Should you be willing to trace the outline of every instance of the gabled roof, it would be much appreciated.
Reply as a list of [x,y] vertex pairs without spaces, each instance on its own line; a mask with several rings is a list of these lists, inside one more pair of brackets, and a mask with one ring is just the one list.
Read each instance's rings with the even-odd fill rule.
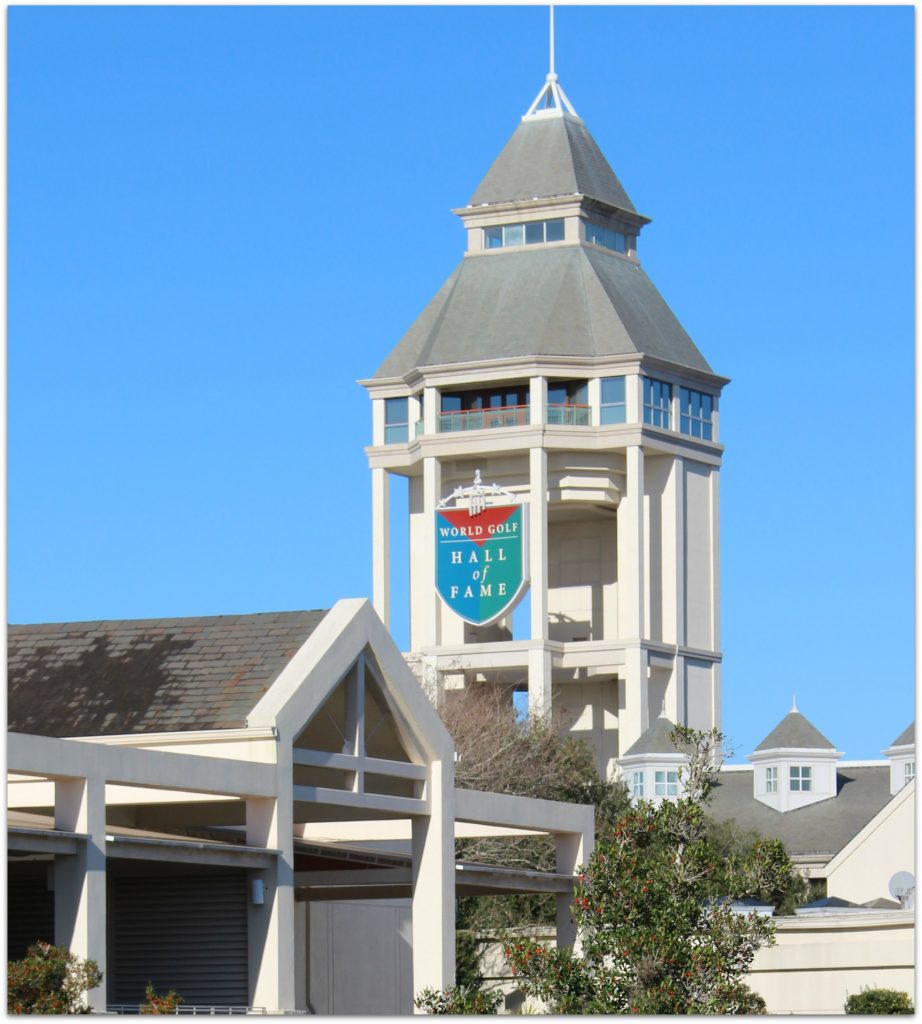
[[625,753],[623,757],[642,754],[660,754],[664,753],[673,754],[679,753],[671,738],[671,734],[675,728],[675,724],[664,716],[659,716]]
[[713,372],[640,265],[617,254],[575,245],[505,251],[465,257],[377,371],[376,378],[400,377],[418,367],[527,356],[594,356],[645,354],[700,371]]
[[324,610],[279,613],[10,626],[8,633],[8,730],[22,733],[66,737],[244,727],[249,712],[325,616]]
[[914,745],[914,721],[907,726],[907,728],[892,742],[891,747],[907,746]]
[[757,751],[785,748],[834,750],[834,745],[825,737],[798,711],[792,709],[756,748]]
[[719,772],[707,812],[718,821],[734,821],[741,829],[780,839],[790,855],[819,855],[833,857],[891,800],[889,764],[884,763],[879,766],[839,768],[837,772],[837,796],[782,813],[756,799],[753,794],[753,770]]
[[589,197],[625,211],[636,212],[631,201],[581,119],[569,113],[551,117],[528,117],[523,119],[481,182],[470,201],[471,206],[577,194]]

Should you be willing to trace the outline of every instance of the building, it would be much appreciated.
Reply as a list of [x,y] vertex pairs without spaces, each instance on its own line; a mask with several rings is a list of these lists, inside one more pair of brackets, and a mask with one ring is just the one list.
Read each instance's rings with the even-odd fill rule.
[[[8,949],[14,959],[38,938],[67,945],[78,956],[94,958],[105,973],[105,986],[89,994],[93,1010],[139,1006],[147,983],[179,991],[191,1008],[332,1013],[408,1013],[420,988],[449,984],[454,974],[455,895],[497,892],[555,893],[563,942],[575,939],[568,909],[575,867],[589,856],[593,840],[593,808],[454,789],[452,740],[368,601],[340,601],[330,611],[10,627],[9,635],[8,766]],[[455,863],[455,837],[522,834],[554,835],[559,869],[550,875]]]
[[[393,475],[407,478],[409,491],[411,657],[420,679],[439,688],[489,684],[524,689],[532,708],[556,709],[569,729],[594,745],[604,775],[659,715],[702,729],[720,724],[719,551],[720,390],[728,381],[713,371],[642,269],[640,234],[650,218],[641,216],[552,74],[466,205],[455,210],[468,240],[462,261],[365,386],[373,404],[373,439],[367,450],[373,489],[374,605],[385,623],[389,622],[390,580],[389,486]],[[508,605],[479,616],[436,599],[436,514],[456,492],[458,508],[472,508],[466,485],[480,478],[498,484],[484,499],[520,503],[528,512],[526,559],[530,564],[530,623],[519,636]]]

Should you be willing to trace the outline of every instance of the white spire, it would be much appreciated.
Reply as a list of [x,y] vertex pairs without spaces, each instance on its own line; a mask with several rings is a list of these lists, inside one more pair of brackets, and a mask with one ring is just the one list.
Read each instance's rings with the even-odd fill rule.
[[792,697],[792,705],[790,713],[799,713],[798,709],[796,705],[796,693]]
[[554,7],[552,3],[549,8],[550,14],[549,53],[549,72],[542,88],[524,116],[523,120],[533,117],[562,116],[565,111],[577,117],[578,115],[558,82],[558,77],[555,70]]

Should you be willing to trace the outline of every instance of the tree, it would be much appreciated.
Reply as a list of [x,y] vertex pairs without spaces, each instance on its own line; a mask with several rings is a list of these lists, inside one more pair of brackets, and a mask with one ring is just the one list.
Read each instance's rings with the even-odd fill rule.
[[[622,783],[600,779],[591,748],[584,741],[563,735],[554,717],[532,714],[524,720],[518,719],[507,690],[486,685],[445,692],[437,708],[456,745],[455,785],[464,788],[596,805],[596,830],[612,825],[629,804],[627,792]],[[552,923],[555,919],[554,897],[539,895],[463,897],[458,905],[458,927],[476,934],[527,924]],[[528,836],[514,838],[463,840],[457,844],[457,857],[480,863],[539,870],[555,870],[555,850],[550,838]]]
[[897,1014],[908,1015],[914,1013],[914,1008],[911,1000],[907,993],[898,990],[877,988],[870,988],[848,996],[845,1006],[845,1013],[857,1015],[884,1014]]
[[63,947],[40,941],[30,946],[24,959],[8,962],[7,1012],[11,1014],[83,1014],[90,1013],[84,998],[86,992],[98,986],[102,979],[102,973],[94,960],[82,960]]
[[682,795],[676,802],[640,803],[604,832],[575,889],[574,914],[581,936],[581,950],[551,949],[527,940],[506,943],[503,951],[526,992],[545,1001],[553,1013],[639,1013],[643,1014],[764,1012],[764,1001],[742,982],[759,947],[775,942],[771,918],[733,912],[730,901],[781,888],[793,868],[780,842],[762,839],[724,865],[711,837],[705,807],[717,769],[714,757],[724,737],[716,730],[703,734],[679,726],[673,733],[673,742],[687,755]]

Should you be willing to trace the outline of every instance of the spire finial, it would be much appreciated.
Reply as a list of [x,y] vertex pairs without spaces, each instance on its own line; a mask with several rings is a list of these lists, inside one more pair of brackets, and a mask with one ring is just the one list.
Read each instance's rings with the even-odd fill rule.
[[792,702],[791,713],[799,713],[798,709],[796,705],[796,693],[792,697]]
[[535,117],[562,116],[566,111],[574,116],[578,116],[575,110],[563,90],[558,83],[558,76],[555,70],[555,47],[554,4],[549,4],[549,71],[544,85],[524,116],[523,120]]

